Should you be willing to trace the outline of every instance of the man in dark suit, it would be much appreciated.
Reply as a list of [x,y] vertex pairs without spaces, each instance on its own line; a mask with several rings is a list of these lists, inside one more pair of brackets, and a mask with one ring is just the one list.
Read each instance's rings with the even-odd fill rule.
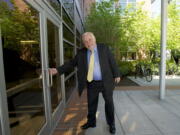
[[78,71],[77,70],[78,80],[79,95],[81,95],[84,88],[87,87],[88,109],[88,115],[87,117],[88,121],[82,126],[81,127],[82,129],[86,129],[90,127],[96,127],[96,114],[98,102],[99,92],[102,92],[103,97],[105,101],[105,111],[107,124],[109,125],[109,129],[110,133],[114,134],[116,131],[115,124],[114,111],[113,94],[113,90],[115,86],[114,84],[119,82],[120,80],[120,74],[114,58],[111,52],[107,46],[100,44],[96,44],[96,40],[94,35],[90,32],[87,32],[82,35],[82,39],[85,46],[85,48],[80,49],[77,54],[73,59],[61,66],[57,68],[51,68],[50,71],[51,74],[58,74],[56,73],[62,74],[75,67],[77,67]]

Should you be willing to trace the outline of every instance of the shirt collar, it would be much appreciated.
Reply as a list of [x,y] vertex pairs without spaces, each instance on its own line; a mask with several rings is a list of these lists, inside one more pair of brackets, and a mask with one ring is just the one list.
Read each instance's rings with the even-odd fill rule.
[[[94,52],[97,52],[97,44],[95,48],[94,47]],[[89,49],[87,50],[90,52],[91,52]]]
[[96,47],[94,49],[95,52],[97,52],[97,44]]

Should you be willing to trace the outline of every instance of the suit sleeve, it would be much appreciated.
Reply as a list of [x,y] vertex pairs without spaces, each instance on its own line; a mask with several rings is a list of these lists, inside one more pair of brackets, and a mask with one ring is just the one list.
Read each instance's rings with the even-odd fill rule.
[[77,66],[78,54],[74,57],[74,58],[69,61],[64,63],[63,65],[56,68],[58,71],[58,72],[60,75],[65,73]]
[[107,48],[107,52],[110,65],[110,67],[112,71],[113,75],[114,78],[119,77],[121,77],[121,74],[117,65],[114,57],[112,53],[108,47]]

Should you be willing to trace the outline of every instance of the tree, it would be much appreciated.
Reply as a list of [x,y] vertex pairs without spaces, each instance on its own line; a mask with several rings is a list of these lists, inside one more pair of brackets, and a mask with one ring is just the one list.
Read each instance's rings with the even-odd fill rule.
[[87,16],[85,24],[86,28],[86,31],[90,31],[94,33],[98,42],[107,44],[111,46],[118,46],[120,42],[119,43],[120,37],[120,12],[119,8],[115,8],[114,5],[114,0],[110,0],[109,2],[105,1],[104,1],[100,3],[96,3],[92,6],[90,14]]
[[167,48],[171,50],[180,50],[180,7],[177,6],[175,2],[171,2],[171,3],[168,7],[168,29],[167,33],[168,39],[167,44]]
[[133,51],[137,52],[139,60],[140,59],[144,59],[148,57],[149,51],[150,48],[152,43],[151,40],[150,32],[151,28],[151,20],[147,12],[142,9],[142,5],[140,2],[140,4],[135,7],[137,8],[134,8],[130,5],[125,9],[122,15],[123,18],[121,22],[121,36],[120,40],[121,50],[128,51]]

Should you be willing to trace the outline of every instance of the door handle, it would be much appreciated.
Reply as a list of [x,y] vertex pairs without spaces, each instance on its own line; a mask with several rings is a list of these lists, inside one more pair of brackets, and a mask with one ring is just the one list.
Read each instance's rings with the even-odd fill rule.
[[50,85],[48,86],[52,87],[53,85],[53,75],[51,74],[50,73],[48,68],[48,72],[50,81]]

